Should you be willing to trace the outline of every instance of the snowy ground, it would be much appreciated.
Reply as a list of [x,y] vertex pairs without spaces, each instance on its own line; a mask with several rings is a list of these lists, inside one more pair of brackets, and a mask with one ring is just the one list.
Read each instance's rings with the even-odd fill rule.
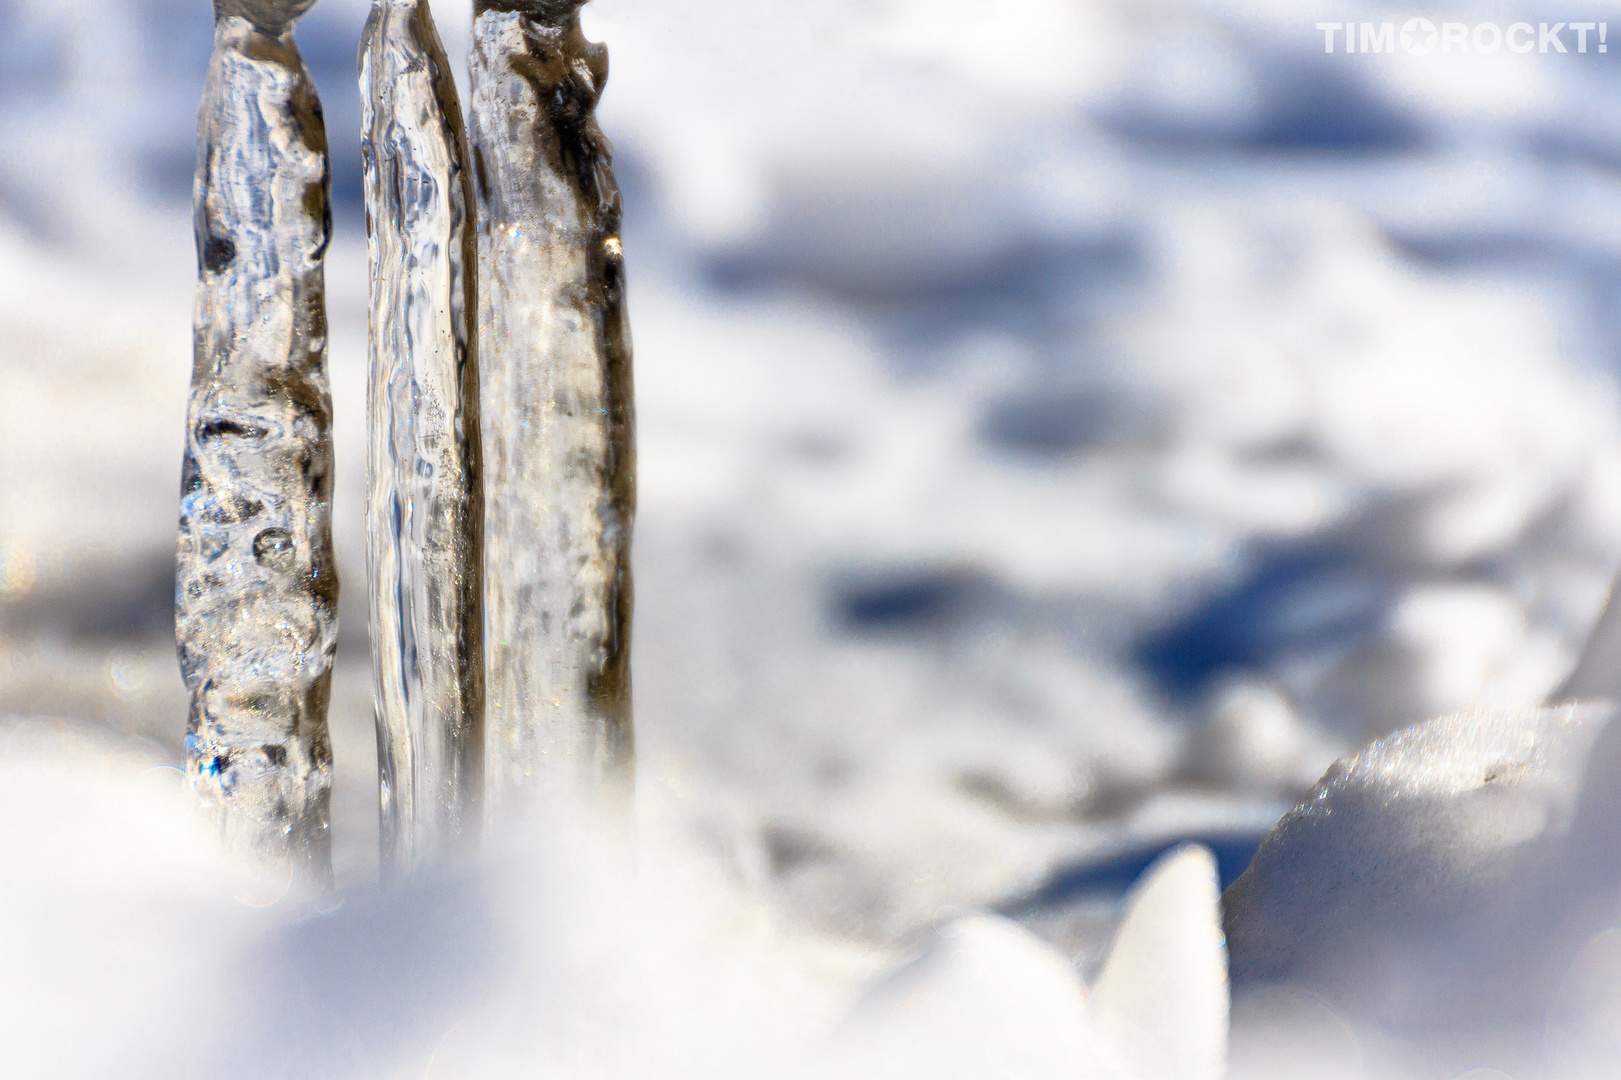
[[[1456,4],[1442,12],[1346,3],[891,0],[595,0],[586,33],[610,44],[614,72],[601,110],[625,187],[641,449],[635,672],[642,790],[663,820],[783,927],[876,951],[977,906],[1013,911],[1094,976],[1112,900],[1158,849],[1185,837],[1209,843],[1230,880],[1262,835],[1336,756],[1382,734],[1462,706],[1537,704],[1570,673],[1621,554],[1621,52],[1511,55],[1324,55],[1319,20],[1605,20],[1620,4]],[[188,207],[194,112],[212,32],[206,4],[163,0],[0,1],[0,716],[74,718],[148,740],[151,761],[176,755],[185,710],[170,638],[173,541],[193,270]],[[358,888],[375,865],[374,765],[366,668],[362,526],[364,271],[353,59],[365,0],[322,0],[297,33],[327,106],[339,230],[328,268],[339,462],[336,531],[345,600],[334,707],[339,872]],[[466,48],[465,9],[434,4],[452,55]]]

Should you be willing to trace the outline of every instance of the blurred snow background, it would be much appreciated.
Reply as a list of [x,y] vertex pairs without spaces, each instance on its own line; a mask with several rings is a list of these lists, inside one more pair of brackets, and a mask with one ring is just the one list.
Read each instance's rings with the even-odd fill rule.
[[[1444,11],[1271,0],[812,0],[596,0],[585,11],[587,35],[609,43],[614,69],[601,110],[625,188],[641,448],[635,671],[642,788],[653,805],[789,925],[880,945],[975,905],[1014,911],[1092,970],[1098,930],[1086,897],[1117,894],[1155,850],[1188,836],[1211,843],[1227,878],[1333,757],[1378,735],[1460,706],[1535,704],[1569,674],[1621,552],[1621,54],[1325,55],[1317,21],[1621,19],[1621,4],[1456,3]],[[194,114],[212,35],[201,0],[0,0],[0,716],[90,720],[176,756],[185,710],[171,639],[173,537],[189,342]],[[365,0],[322,0],[297,31],[327,109],[338,230],[328,269],[339,466],[335,521],[345,600],[334,709],[339,873],[363,882],[375,866],[374,762],[364,624],[364,261],[354,57]],[[434,2],[451,55],[465,51],[468,11]]]

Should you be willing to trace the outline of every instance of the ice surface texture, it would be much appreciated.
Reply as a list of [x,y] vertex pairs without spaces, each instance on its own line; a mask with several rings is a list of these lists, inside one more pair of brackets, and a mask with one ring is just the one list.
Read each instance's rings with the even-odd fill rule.
[[195,350],[182,480],[176,589],[176,634],[181,667],[191,700],[185,749],[186,769],[200,803],[235,846],[273,859],[291,859],[301,875],[318,884],[330,876],[329,810],[331,755],[326,726],[338,586],[330,539],[331,407],[324,358],[327,338],[322,260],[330,237],[327,147],[320,105],[287,25],[298,9],[266,7],[254,17],[278,26],[268,31],[239,14],[221,12],[200,113],[193,219],[200,266],[194,313]]
[[480,371],[486,520],[487,796],[495,806],[628,783],[632,758],[629,645],[632,592],[629,554],[635,499],[631,354],[619,233],[622,201],[611,168],[611,148],[593,115],[607,73],[606,50],[582,37],[576,3],[480,4],[476,8],[471,59],[471,141],[480,211],[478,231]]
[[472,330],[474,242],[469,211],[473,204],[460,107],[442,46],[425,2],[376,0],[363,35],[359,63],[370,274],[367,525],[371,632],[380,777],[381,841],[385,862],[400,867],[451,848],[477,818],[482,779],[481,501],[478,462],[477,356]]

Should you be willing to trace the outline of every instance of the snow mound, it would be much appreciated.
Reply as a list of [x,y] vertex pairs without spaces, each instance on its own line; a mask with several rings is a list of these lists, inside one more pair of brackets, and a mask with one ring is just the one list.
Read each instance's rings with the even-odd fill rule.
[[820,1069],[829,1075],[964,1077],[1084,1077],[1102,1080],[1217,1080],[1224,1072],[1228,1004],[1225,955],[1219,931],[1215,861],[1206,849],[1190,844],[1162,856],[1149,868],[1128,898],[1111,954],[1090,996],[1071,963],[1014,922],[997,916],[975,915],[945,923],[916,959],[879,980],[855,1006]]
[[1228,1022],[1227,958],[1218,923],[1219,902],[1215,860],[1207,849],[1190,844],[1160,857],[1133,891],[1107,963],[1096,984],[1091,1005],[1096,1023],[1106,1034],[1122,1075],[1144,1080],[1219,1080],[1224,1074]]
[[[1379,1075],[1454,1075],[1467,1067],[1496,1067],[1517,1075],[1540,1059],[1586,1060],[1596,1037],[1614,1050],[1614,1034],[1598,1022],[1621,993],[1621,972],[1609,938],[1602,937],[1621,905],[1621,881],[1615,856],[1621,733],[1606,702],[1533,710],[1465,711],[1394,734],[1335,764],[1299,806],[1282,820],[1224,899],[1235,999],[1235,1043],[1250,1048],[1265,1044],[1317,1059],[1324,1075],[1361,1075],[1346,1062],[1360,1054]],[[1235,1052],[1235,1077],[1267,1074],[1271,1069],[1246,1070]]]
[[635,856],[587,821],[490,838],[479,860],[387,886],[357,885],[331,897],[301,898],[288,891],[290,880],[233,862],[191,810],[180,775],[154,748],[82,723],[0,718],[0,1039],[8,1076],[185,1080],[228,1073],[241,1080],[307,1076],[345,1078],[639,1077],[1092,1077],[1098,1080],[1218,1080],[1224,1055],[1227,997],[1213,857],[1192,845],[1162,856],[1127,899],[1117,940],[1091,998],[1070,959],[1007,918],[980,915],[942,923],[915,959],[786,931],[695,853],[655,789],[641,801]]

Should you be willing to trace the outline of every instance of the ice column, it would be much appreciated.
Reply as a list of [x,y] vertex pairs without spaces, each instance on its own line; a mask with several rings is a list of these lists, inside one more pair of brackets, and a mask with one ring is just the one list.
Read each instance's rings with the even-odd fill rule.
[[487,794],[494,809],[575,799],[584,793],[626,789],[632,765],[629,648],[632,596],[629,552],[635,500],[631,344],[625,309],[620,196],[611,168],[611,147],[593,116],[607,73],[606,49],[581,35],[578,0],[476,0],[471,70],[471,139],[479,207],[478,258],[480,362],[486,520]]
[[200,271],[194,310],[194,360],[182,477],[176,593],[176,644],[191,703],[185,747],[186,770],[199,802],[234,847],[273,861],[289,861],[302,882],[322,888],[330,879],[329,807],[331,756],[326,724],[338,589],[330,540],[331,453],[322,262],[330,232],[327,149],[320,105],[292,37],[291,25],[311,1],[217,0],[215,43],[200,111],[194,217]]
[[475,247],[469,211],[473,204],[460,109],[454,84],[425,0],[374,0],[360,50],[359,77],[363,108],[362,139],[370,262],[368,534],[372,648],[380,772],[381,839],[385,864],[401,868],[448,851],[477,828],[482,772],[481,502],[478,457],[477,362],[473,339]]

